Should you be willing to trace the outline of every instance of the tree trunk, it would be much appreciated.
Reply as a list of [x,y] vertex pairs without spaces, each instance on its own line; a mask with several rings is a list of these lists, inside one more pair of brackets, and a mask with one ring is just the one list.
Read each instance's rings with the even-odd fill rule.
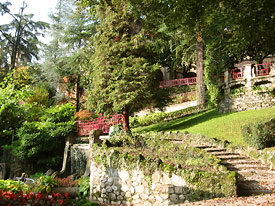
[[129,118],[130,114],[128,106],[127,108],[126,106],[123,112],[123,113],[125,117],[125,123],[128,131],[129,130],[130,130]]
[[204,66],[203,62],[204,58],[204,47],[203,42],[201,38],[198,38],[196,43],[196,47],[197,63],[196,61],[197,67],[196,69],[197,73],[197,88],[196,93],[197,103],[198,105],[206,103],[205,102],[205,86],[203,76],[204,70]]
[[81,96],[80,91],[81,93],[80,88],[80,75],[77,75],[76,84],[76,112],[79,112],[80,108],[80,94]]

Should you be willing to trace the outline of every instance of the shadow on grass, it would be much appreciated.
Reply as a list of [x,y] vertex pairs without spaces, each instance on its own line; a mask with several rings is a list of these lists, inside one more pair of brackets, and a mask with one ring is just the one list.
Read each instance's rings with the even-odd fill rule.
[[141,127],[139,131],[149,132],[150,131],[174,131],[188,129],[188,128],[198,124],[206,122],[213,119],[223,117],[228,115],[231,113],[223,114],[219,114],[217,110],[216,109],[212,109],[207,111],[192,115],[178,119],[167,122],[163,122],[158,124],[156,124],[146,127],[142,128]]

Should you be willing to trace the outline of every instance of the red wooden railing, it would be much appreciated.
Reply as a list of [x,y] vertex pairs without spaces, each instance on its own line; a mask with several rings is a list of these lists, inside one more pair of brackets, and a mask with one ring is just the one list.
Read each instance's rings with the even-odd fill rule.
[[230,71],[232,79],[235,80],[239,79],[243,79],[244,73],[244,71],[245,67],[240,67],[242,68],[235,68]]
[[265,63],[261,64],[258,64],[254,66],[255,68],[255,75],[258,76],[262,76],[269,75],[270,71],[271,63]]
[[86,120],[76,121],[77,127],[77,132],[79,136],[89,136],[90,131],[93,130],[98,129],[96,130],[101,130],[103,134],[105,134],[109,133],[109,131],[110,127],[115,125],[122,124],[124,130],[127,130],[125,118],[125,116],[121,114],[113,115],[110,116],[110,118],[107,118],[101,114],[100,114],[98,118],[89,120]]
[[160,81],[160,86],[159,86],[160,88],[169,87],[181,86],[186,85],[191,85],[196,84],[196,77],[192,77],[192,78],[174,79],[175,80],[164,81]]

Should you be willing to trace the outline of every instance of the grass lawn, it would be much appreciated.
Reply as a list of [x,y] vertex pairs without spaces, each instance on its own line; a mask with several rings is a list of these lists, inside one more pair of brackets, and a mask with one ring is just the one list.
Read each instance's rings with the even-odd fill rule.
[[275,116],[275,107],[271,108],[238,112],[223,114],[219,114],[216,109],[208,110],[208,111],[175,120],[167,122],[163,122],[149,126],[136,128],[135,131],[139,132],[160,131],[181,131],[179,132],[187,131],[194,134],[200,133],[209,137],[214,137],[223,140],[227,140],[235,145],[241,145],[245,144],[242,137],[241,130],[241,126],[245,124],[250,123],[255,121],[268,119]]

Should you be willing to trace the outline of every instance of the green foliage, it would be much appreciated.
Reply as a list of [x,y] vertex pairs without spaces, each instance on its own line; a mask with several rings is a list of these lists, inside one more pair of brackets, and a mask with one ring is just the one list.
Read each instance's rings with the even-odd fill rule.
[[43,117],[42,115],[41,120],[43,122],[49,122],[56,123],[67,122],[73,120],[74,120],[74,113],[75,109],[71,104],[67,103],[68,104],[58,105],[48,108],[49,109],[45,110]]
[[45,174],[43,173],[36,173],[32,175],[30,175],[30,179],[31,178],[35,180],[39,179],[41,176],[45,176]]
[[89,200],[85,199],[77,199],[73,200],[73,205],[76,206],[100,206],[100,204],[95,202],[90,202]]
[[263,149],[267,147],[270,147],[275,146],[275,118],[270,119],[272,120],[256,122],[242,126],[242,132],[244,139],[244,141],[248,143],[250,145],[258,149]]
[[18,194],[21,190],[22,191],[25,193],[31,191],[32,187],[20,181],[6,180],[0,180],[0,191],[6,190],[4,191],[10,191],[14,193],[14,194]]
[[49,91],[45,88],[43,84],[39,84],[35,86],[31,92],[31,94],[29,96],[26,100],[28,103],[33,104],[37,104],[39,106],[50,106],[50,100]]
[[171,120],[183,117],[184,116],[204,110],[204,106],[198,105],[200,106],[189,107],[185,109],[173,112],[166,113],[164,112],[151,113],[151,114],[141,117],[131,117],[130,120],[130,124],[134,129],[134,127],[145,126],[157,123],[164,121]]
[[49,194],[56,185],[57,187],[57,183],[55,179],[51,176],[41,176],[37,182],[36,181],[37,187],[36,189],[40,192],[45,192]]
[[[41,113],[41,108],[34,107],[36,105],[28,104],[24,103],[24,101],[29,95],[29,90],[26,88],[22,88],[19,90],[16,89],[12,79],[8,77],[4,79],[4,81],[0,85],[0,144],[1,146],[5,145],[9,145],[16,137],[16,130],[21,127],[24,121],[36,119]],[[3,152],[0,150],[0,154]]]
[[37,167],[36,170],[41,170],[41,168],[55,168],[59,165],[62,160],[62,156],[64,148],[65,141],[65,137],[73,132],[75,124],[74,118],[74,110],[73,106],[69,104],[63,105],[58,105],[45,110],[45,114],[41,117],[41,121],[37,122],[25,122],[16,133],[18,140],[14,142],[11,147],[13,155],[20,160]]
[[87,199],[89,197],[90,191],[90,184],[89,177],[86,178],[82,177],[78,179],[78,185],[79,189],[78,193],[79,197],[84,198],[82,199]]

